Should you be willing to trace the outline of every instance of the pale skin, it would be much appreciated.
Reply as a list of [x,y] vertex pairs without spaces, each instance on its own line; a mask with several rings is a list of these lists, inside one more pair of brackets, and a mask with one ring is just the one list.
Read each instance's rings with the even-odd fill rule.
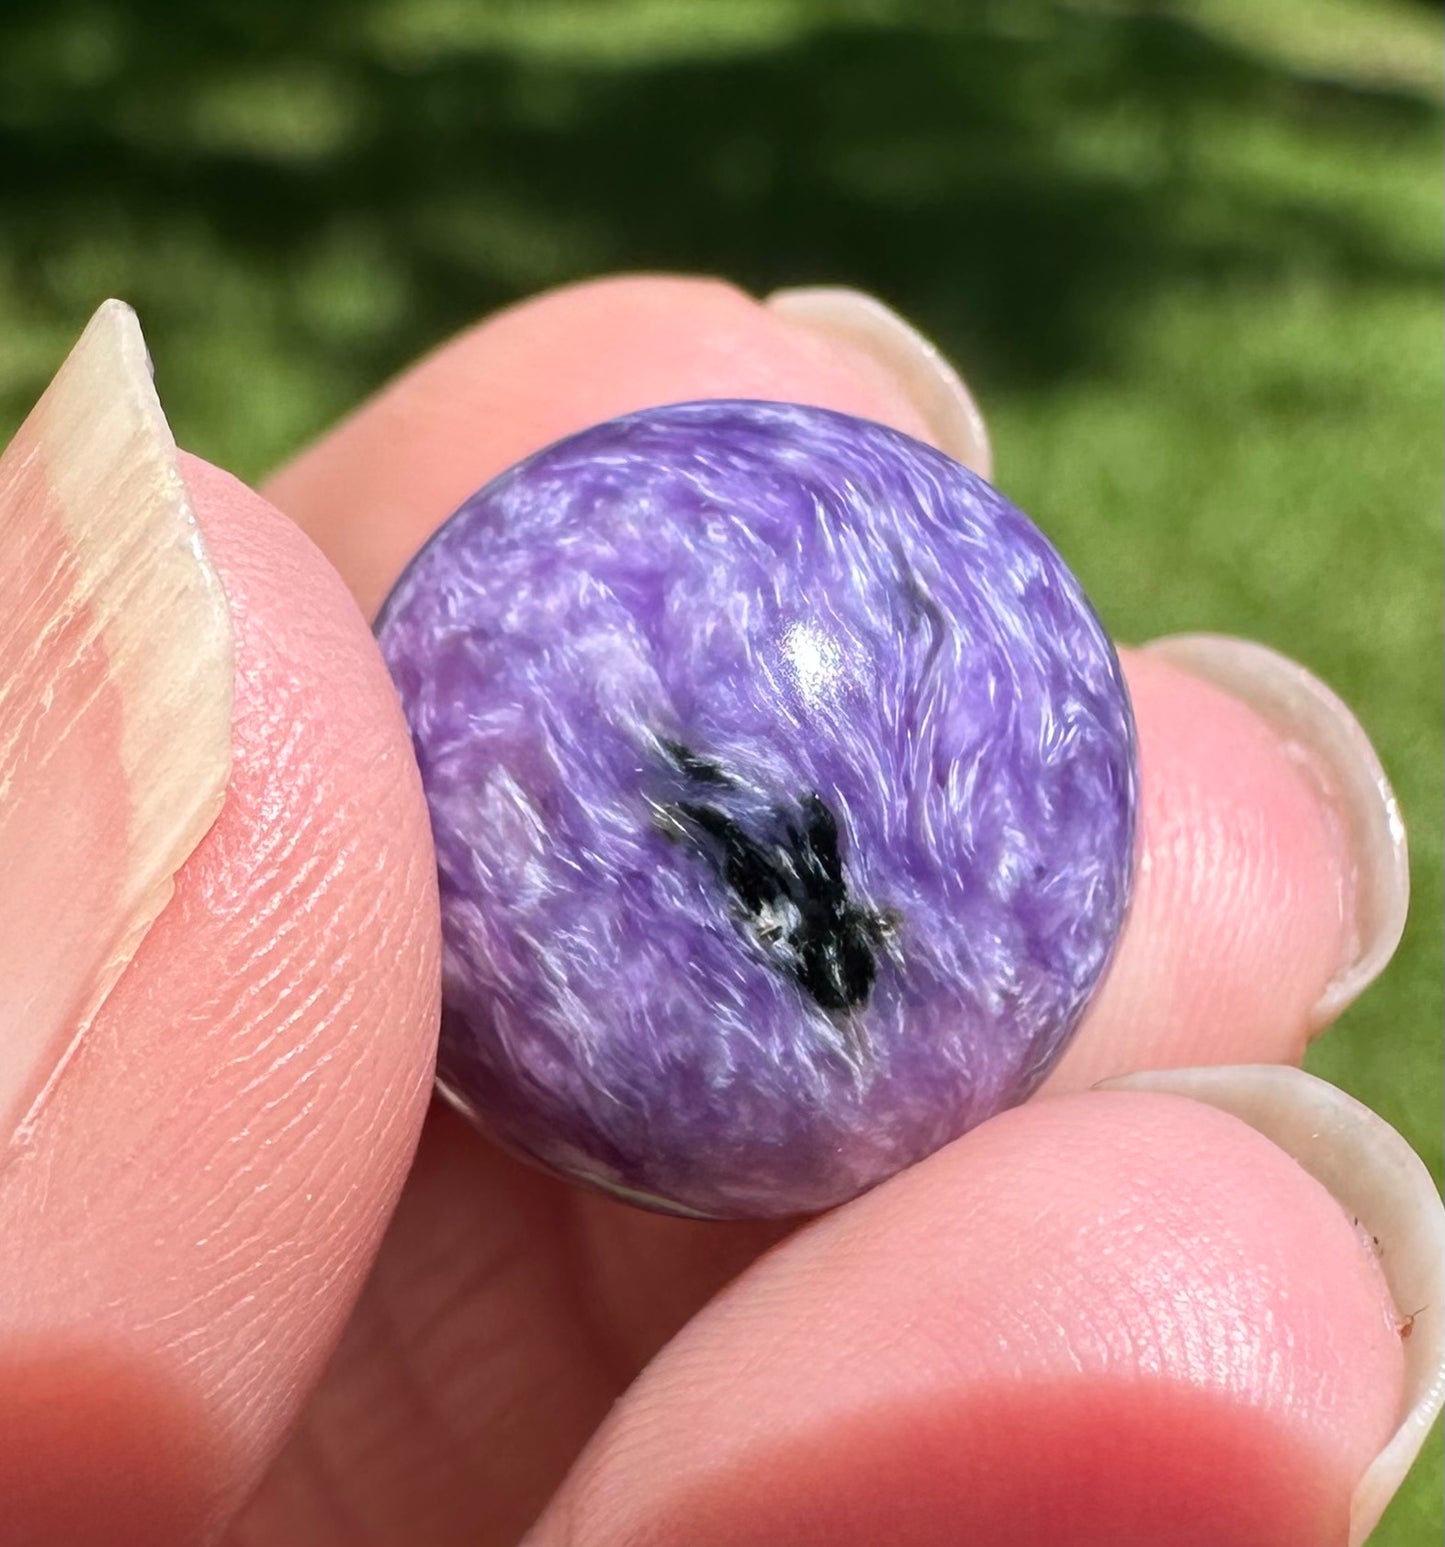
[[1339,904],[1352,860],[1306,769],[1244,703],[1155,656],[1125,653],[1141,738],[1147,867],[1114,973],[1045,1093],[870,1194],[811,1224],[711,1226],[650,1216],[555,1181],[506,1157],[429,1098],[439,978],[429,842],[399,713],[365,625],[405,560],[467,492],[556,436],[646,403],[741,395],[825,404],[927,436],[927,425],[889,372],[715,282],[639,279],[578,286],[486,322],[425,361],[255,493],[195,459],[184,471],[236,618],[235,768],[226,806],[45,1112],[39,1161],[0,1178],[0,1239],[25,1311],[0,1320],[0,1449],[11,1469],[0,1543],[345,1547],[545,1547],[877,1547],[880,1542],[1248,1547],[1343,1543],[1353,1485],[1390,1433],[1400,1401],[1403,1355],[1377,1262],[1346,1213],[1282,1153],[1237,1120],[1177,1096],[1091,1091],[1102,1077],[1157,1066],[1297,1061],[1349,943]]

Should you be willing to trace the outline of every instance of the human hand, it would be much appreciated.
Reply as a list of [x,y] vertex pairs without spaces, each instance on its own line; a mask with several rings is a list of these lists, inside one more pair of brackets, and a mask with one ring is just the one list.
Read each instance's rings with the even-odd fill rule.
[[[1124,654],[1140,730],[1145,852],[1134,908],[1111,978],[1044,1092],[855,1202],[805,1226],[703,1224],[644,1215],[519,1166],[429,1101],[438,947],[427,823],[399,712],[351,591],[370,617],[407,558],[467,493],[524,454],[568,431],[643,404],[730,395],[820,403],[891,423],[976,463],[984,443],[945,375],[894,333],[887,357],[800,305],[768,311],[721,285],[628,279],[563,291],[492,320],[423,363],[273,480],[266,496],[310,534],[346,583],[259,496],[192,458],[182,469],[231,604],[238,648],[234,768],[226,805],[45,1108],[23,1160],[0,1170],[0,1223],[10,1268],[0,1314],[0,1543],[173,1547],[221,1535],[235,1547],[511,1545],[532,1526],[529,1547],[875,1547],[882,1542],[1250,1547],[1345,1543],[1355,1489],[1439,1369],[1440,1208],[1428,1178],[1384,1125],[1304,1075],[1279,1071],[1196,1079],[1194,1101],[1164,1089],[1092,1090],[1098,1080],[1140,1069],[1290,1063],[1393,951],[1404,906],[1404,862],[1364,734],[1329,699],[1269,653],[1196,640]],[[1392,1273],[1411,1254],[1434,1305],[1404,1342],[1371,1234]],[[1409,1443],[1386,1455],[1360,1494],[1354,1528],[1367,1529],[1408,1461]],[[1303,1158],[1336,1197],[1257,1130],[1208,1102],[1236,1108],[1299,1154],[1317,1129],[1334,1135]]]

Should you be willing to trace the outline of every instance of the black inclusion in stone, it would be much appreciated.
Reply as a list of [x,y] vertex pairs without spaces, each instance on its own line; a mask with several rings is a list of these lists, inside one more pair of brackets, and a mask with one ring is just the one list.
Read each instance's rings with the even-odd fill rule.
[[680,772],[688,779],[700,783],[733,788],[734,782],[716,762],[697,755],[684,745],[675,741],[664,739],[661,744],[664,750]]
[[[820,796],[810,791],[795,803],[763,804],[718,796],[715,800],[684,799],[668,804],[675,831],[690,838],[728,889],[743,921],[775,966],[786,972],[826,1011],[847,1011],[866,1005],[876,974],[875,954],[888,929],[881,916],[850,901],[842,864],[836,818]],[[739,788],[720,766],[669,742],[664,747],[677,770],[692,785],[710,786],[719,792]]]

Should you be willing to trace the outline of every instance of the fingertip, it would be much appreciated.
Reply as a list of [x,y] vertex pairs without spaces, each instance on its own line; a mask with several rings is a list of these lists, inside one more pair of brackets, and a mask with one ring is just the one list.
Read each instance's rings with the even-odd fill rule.
[[848,1547],[892,1539],[941,1546],[965,1539],[1018,1547],[1044,1540],[1081,1547],[1146,1540],[1156,1547],[1280,1547],[1283,1542],[1345,1540],[1352,1487],[1392,1430],[1400,1395],[1401,1357],[1379,1271],[1334,1199],[1280,1150],[1238,1120],[1183,1098],[1094,1093],[1032,1103],[995,1120],[864,1198],[822,1219],[753,1267],[664,1351],[619,1406],[538,1530],[533,1547],[675,1542]]
[[694,399],[737,397],[801,402],[857,413],[928,439],[929,425],[896,374],[858,350],[832,341],[720,280],[682,276],[624,275],[589,281],[542,294],[490,317],[425,357],[274,476],[265,493],[309,532],[344,576],[368,616],[372,616],[407,560],[470,493],[519,459],[570,433],[635,409]]
[[1347,898],[1353,865],[1347,835],[1317,781],[1286,740],[1250,706],[1221,688],[1149,652],[1122,651],[1139,736],[1141,789],[1139,862],[1132,905],[1113,965],[1087,1017],[1045,1087],[1050,1092],[1077,1090],[1130,1070],[1223,1063],[1298,1062],[1317,1027],[1314,1008],[1352,950]]

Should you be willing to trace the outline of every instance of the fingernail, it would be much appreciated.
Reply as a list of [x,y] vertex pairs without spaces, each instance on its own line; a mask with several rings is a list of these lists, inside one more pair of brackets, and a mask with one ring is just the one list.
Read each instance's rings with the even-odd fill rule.
[[1352,864],[1346,894],[1349,925],[1343,963],[1325,989],[1312,1014],[1312,1028],[1318,1031],[1339,1015],[1383,971],[1399,944],[1409,908],[1409,868],[1406,835],[1395,795],[1370,740],[1352,712],[1333,691],[1299,664],[1258,643],[1226,636],[1197,634],[1166,637],[1144,647],[1192,674],[1212,682],[1249,705],[1277,731],[1293,754],[1311,771],[1344,828]]
[[1234,1115],[1275,1143],[1330,1192],[1363,1233],[1377,1242],[1381,1268],[1404,1334],[1405,1381],[1399,1426],[1357,1484],[1352,1500],[1350,1547],[1364,1543],[1408,1473],[1445,1401],[1445,1210],[1427,1168],[1401,1135],[1380,1117],[1341,1090],[1295,1067],[1264,1065],[1142,1072],[1102,1082],[1097,1088],[1170,1093],[1189,1097]]
[[992,452],[984,419],[962,379],[938,348],[893,310],[871,295],[850,288],[821,286],[784,289],[773,293],[763,303],[786,318],[867,354],[896,376],[931,428],[935,445],[987,480],[993,476]]
[[113,300],[101,307],[0,460],[0,1038],[0,1164],[17,1153],[91,1021],[171,894],[175,872],[196,847],[221,807],[231,762],[232,635],[229,609],[204,547],[177,464],[176,447],[152,385],[146,348],[134,312]]

